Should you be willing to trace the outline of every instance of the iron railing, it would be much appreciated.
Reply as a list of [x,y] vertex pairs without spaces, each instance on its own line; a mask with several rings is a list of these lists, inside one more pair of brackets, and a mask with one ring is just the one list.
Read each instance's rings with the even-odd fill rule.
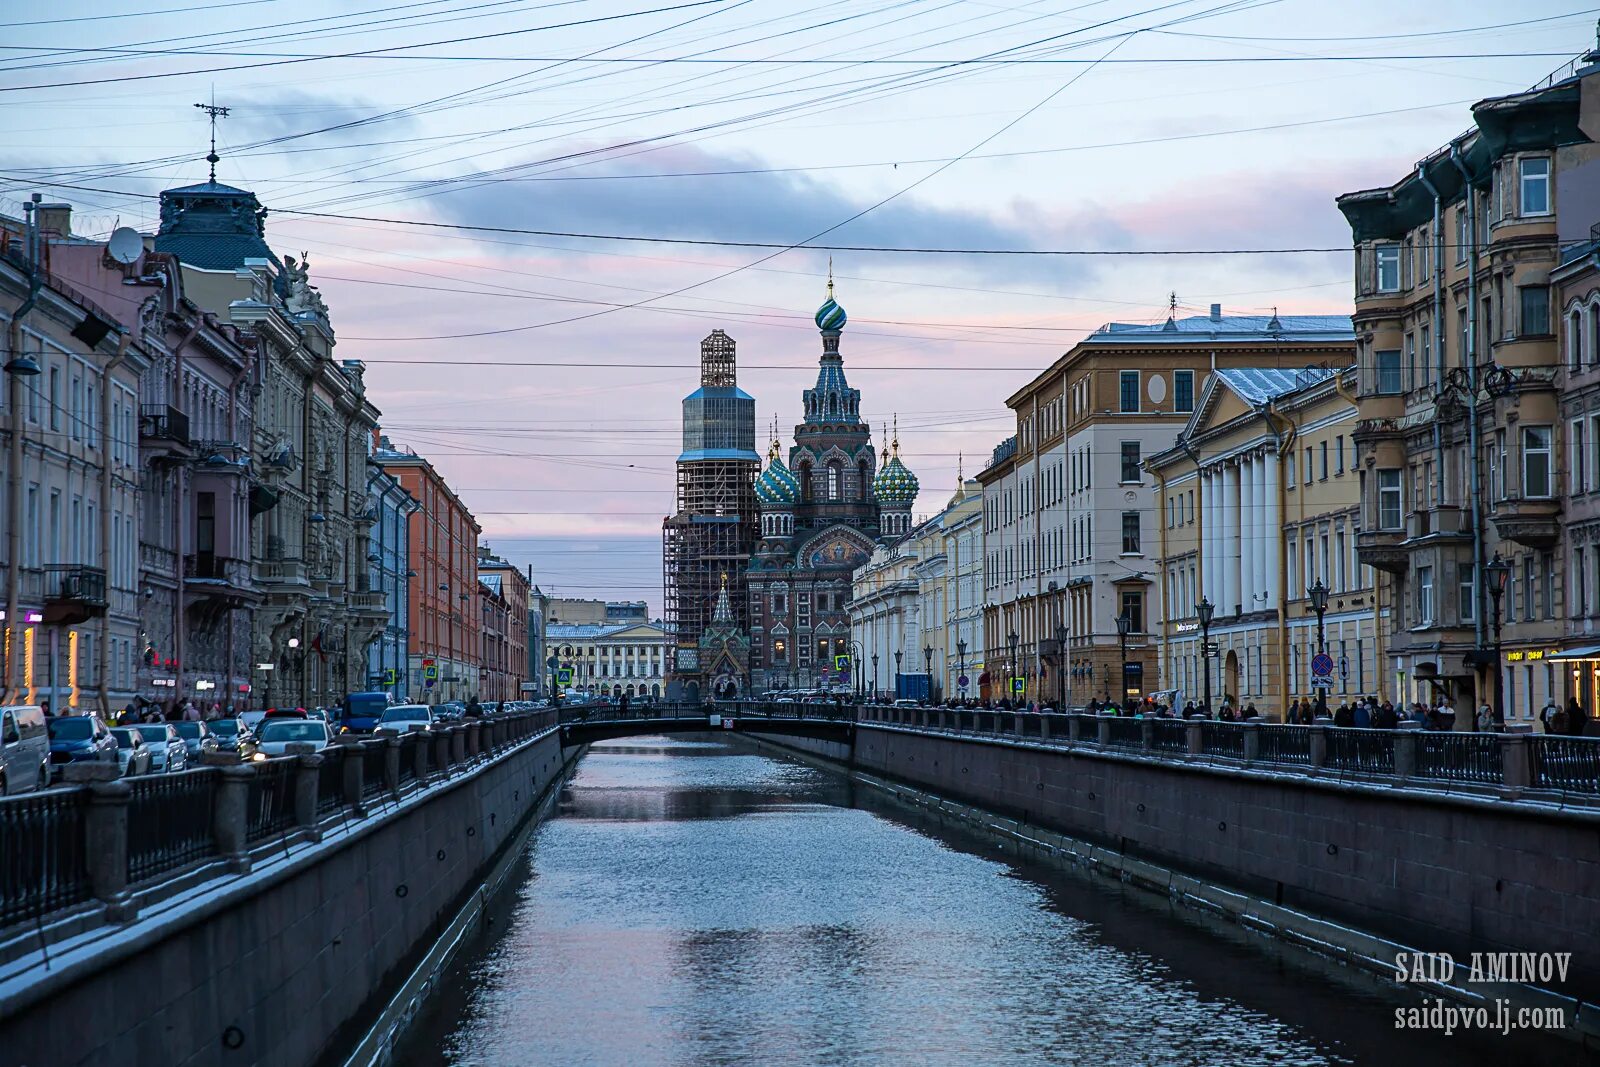
[[254,774],[250,781],[247,796],[246,821],[246,843],[251,844],[287,833],[295,825],[294,786],[295,779],[293,773],[297,760],[293,757],[281,757],[253,763]]
[[90,899],[91,890],[85,852],[85,834],[89,797],[87,789],[57,790],[0,800],[0,927],[36,918]]
[[174,774],[134,778],[130,782],[131,792],[128,815],[127,880],[129,884],[135,884],[208,858],[216,852],[212,813],[219,772],[213,768],[203,768]]
[[1244,724],[1223,722],[1207,722],[1202,724],[1201,749],[1202,754],[1241,760],[1245,758],[1246,753]]
[[1395,768],[1393,732],[1361,728],[1326,727],[1327,743],[1325,765],[1346,772],[1376,775],[1393,775]]
[[386,791],[387,741],[361,741],[358,750],[363,765],[362,790],[362,799],[370,799],[379,796]]
[[1499,735],[1489,733],[1417,732],[1415,773],[1419,777],[1453,781],[1498,784],[1504,780],[1502,764],[1502,745]]
[[1118,747],[1143,748],[1143,729],[1142,720],[1136,718],[1116,717],[1100,719],[1100,724],[1107,728],[1106,736],[1109,744]]
[[344,773],[346,749],[341,746],[331,746],[321,750],[321,762],[318,768],[318,778],[316,810],[319,816],[336,810],[344,805]]
[[1185,721],[1157,718],[1152,721],[1152,748],[1157,751],[1168,753],[1186,753],[1188,746],[1188,725]]
[[1260,724],[1259,729],[1259,747],[1257,759],[1264,762],[1310,765],[1312,761],[1311,732],[1304,726],[1276,724]]
[[1587,793],[1600,793],[1600,739],[1545,735],[1531,738],[1532,752],[1532,780],[1535,787]]

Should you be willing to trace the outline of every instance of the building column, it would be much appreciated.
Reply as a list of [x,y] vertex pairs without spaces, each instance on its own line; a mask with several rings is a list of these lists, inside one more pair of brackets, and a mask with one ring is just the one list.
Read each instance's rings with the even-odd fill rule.
[[1240,551],[1239,523],[1238,472],[1233,462],[1229,461],[1222,467],[1220,488],[1221,504],[1219,511],[1221,522],[1221,556],[1219,560],[1221,601],[1217,606],[1219,615],[1226,617],[1236,615],[1239,601],[1239,572],[1238,563]]
[[1269,451],[1264,458],[1265,476],[1264,481],[1265,495],[1264,520],[1269,534],[1266,570],[1267,608],[1283,612],[1282,536],[1283,520],[1281,509],[1280,476],[1280,460],[1276,453]]
[[1253,595],[1252,610],[1267,610],[1270,606],[1270,596],[1267,591],[1270,557],[1274,555],[1273,547],[1276,542],[1275,532],[1269,523],[1265,454],[1258,452],[1252,458],[1254,474],[1253,485],[1252,515],[1257,535],[1257,547],[1254,557],[1254,565],[1249,577]]
[[1198,525],[1200,538],[1199,569],[1197,588],[1197,605],[1200,598],[1210,598],[1214,605],[1216,600],[1212,584],[1214,579],[1213,556],[1215,545],[1214,529],[1217,524],[1213,508],[1213,489],[1214,481],[1210,471],[1202,468],[1200,472]]
[[1242,614],[1248,614],[1256,607],[1251,599],[1251,592],[1256,584],[1252,571],[1256,558],[1256,516],[1250,506],[1256,497],[1256,465],[1252,456],[1239,456],[1238,461],[1238,611]]

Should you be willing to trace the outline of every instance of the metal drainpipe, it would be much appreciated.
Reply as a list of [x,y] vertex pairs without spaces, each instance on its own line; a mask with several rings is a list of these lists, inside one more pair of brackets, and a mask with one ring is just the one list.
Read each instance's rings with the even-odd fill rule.
[[[100,415],[100,433],[102,460],[102,475],[100,479],[100,554],[101,568],[106,575],[109,593],[115,561],[112,557],[112,515],[111,458],[113,454],[113,429],[111,413],[112,374],[124,361],[133,337],[132,331],[123,333],[116,354],[108,360],[102,371],[102,401]],[[99,709],[104,720],[110,722],[109,679],[111,662],[110,615],[109,611],[101,617],[99,646],[97,650],[98,693]],[[134,582],[137,586],[137,569]]]
[[[1462,359],[1468,385],[1468,420],[1469,478],[1473,541],[1474,607],[1475,650],[1484,645],[1484,588],[1483,579],[1484,549],[1482,529],[1482,495],[1478,475],[1480,459],[1479,422],[1477,407],[1477,379],[1476,364],[1472,356],[1476,350],[1478,290],[1478,230],[1471,176],[1462,162],[1458,143],[1451,142],[1450,159],[1462,176],[1464,183],[1468,236],[1468,337]],[[1478,697],[1474,692],[1474,707]]]
[[[1442,211],[1440,193],[1426,173],[1426,160],[1416,165],[1420,182],[1433,196],[1433,235],[1434,239],[1433,270],[1433,334],[1432,343],[1435,365],[1436,397],[1444,386],[1442,298],[1443,266]],[[1436,498],[1443,504],[1445,478],[1445,462],[1442,432],[1439,422],[1435,417],[1432,428],[1436,465]],[[1424,359],[1431,354],[1425,353]]]
[[[11,569],[6,598],[5,635],[13,653],[8,659],[5,682],[6,700],[13,703],[19,699],[23,674],[21,667],[22,647],[20,617],[23,491],[25,455],[23,444],[26,423],[23,382],[20,375],[10,374],[8,383],[11,414],[9,450],[11,479],[8,488],[8,515],[9,519],[7,556]],[[33,194],[32,200],[24,204],[27,220],[26,247],[29,265],[28,294],[10,320],[7,359],[15,358],[22,353],[22,321],[35,305],[43,283],[37,272],[37,257],[35,229],[37,204],[42,200],[42,194]]]

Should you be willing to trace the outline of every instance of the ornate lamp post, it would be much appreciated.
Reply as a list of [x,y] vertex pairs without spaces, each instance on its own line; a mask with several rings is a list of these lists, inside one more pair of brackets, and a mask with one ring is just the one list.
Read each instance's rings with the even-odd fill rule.
[[1127,612],[1123,612],[1116,618],[1116,625],[1119,638],[1119,643],[1121,666],[1121,682],[1120,691],[1117,702],[1119,709],[1126,710],[1127,692],[1128,663],[1127,654],[1127,638],[1131,628],[1131,619]]
[[862,698],[864,683],[862,676],[863,657],[863,647],[859,641],[852,639],[850,643],[854,656],[854,662],[853,666],[855,694],[858,701]]
[[927,680],[928,690],[925,695],[925,701],[931,703],[934,698],[931,666],[931,662],[934,652],[932,645],[926,645],[923,650],[925,661],[925,676]]
[[1492,597],[1494,641],[1492,653],[1493,679],[1493,708],[1497,725],[1505,722],[1502,662],[1502,598],[1512,566],[1497,551],[1485,568],[1488,578],[1488,589]]
[[958,661],[958,669],[957,673],[958,685],[961,691],[961,696],[965,698],[965,687],[959,685],[959,679],[965,676],[965,669],[964,662],[967,645],[966,639],[958,639],[957,643]]
[[873,698],[876,702],[879,694],[878,675],[879,656],[875,650],[871,658],[873,673]]
[[1203,679],[1203,709],[1206,715],[1210,715],[1211,685],[1208,650],[1209,646],[1209,629],[1214,617],[1215,606],[1207,598],[1203,598],[1196,607],[1202,639],[1201,659]]
[[1066,685],[1068,629],[1063,625],[1058,625],[1056,629],[1056,635],[1058,647],[1058,710],[1063,712],[1067,710],[1065,693]]
[[1008,644],[1010,655],[1008,679],[1006,685],[1007,689],[1006,698],[1008,699],[1015,693],[1015,682],[1017,675],[1017,651],[1020,639],[1014,630],[1008,634]]
[[[1319,655],[1325,654],[1325,639],[1324,618],[1327,607],[1329,591],[1319,576],[1308,591],[1313,611],[1317,614],[1317,650]],[[1319,686],[1317,696],[1317,716],[1321,718],[1327,716],[1326,695],[1326,687]]]
[[903,650],[898,650],[894,652],[895,668],[895,695],[897,699],[900,695],[901,680],[902,674]]

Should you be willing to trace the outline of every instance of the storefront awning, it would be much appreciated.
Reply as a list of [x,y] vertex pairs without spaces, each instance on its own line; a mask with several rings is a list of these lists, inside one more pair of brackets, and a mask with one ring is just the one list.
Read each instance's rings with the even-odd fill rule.
[[1600,645],[1591,645],[1562,651],[1557,654],[1545,656],[1546,661],[1566,661],[1600,659]]

